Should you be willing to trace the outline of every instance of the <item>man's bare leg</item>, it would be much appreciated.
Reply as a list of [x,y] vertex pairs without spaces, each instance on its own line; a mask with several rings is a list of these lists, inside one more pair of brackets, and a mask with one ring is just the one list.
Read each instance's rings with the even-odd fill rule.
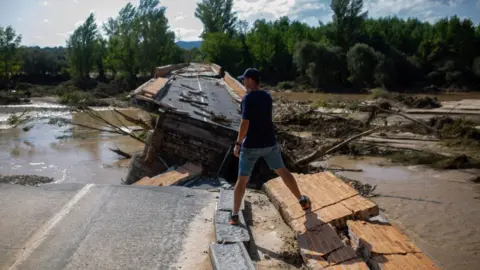
[[233,213],[234,215],[239,213],[240,206],[245,193],[246,188],[249,178],[249,176],[239,176],[234,190],[234,202]]
[[299,189],[297,182],[294,177],[287,168],[283,167],[284,168],[276,169],[275,171],[282,179],[286,185],[297,199],[300,200],[300,199],[302,195]]

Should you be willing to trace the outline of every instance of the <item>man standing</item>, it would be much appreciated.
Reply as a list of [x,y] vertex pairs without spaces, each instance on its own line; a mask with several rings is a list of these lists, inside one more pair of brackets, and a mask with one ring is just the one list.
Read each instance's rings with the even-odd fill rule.
[[297,199],[304,210],[308,210],[311,206],[311,202],[309,198],[301,193],[294,177],[285,166],[282,159],[280,148],[275,137],[272,118],[272,99],[269,93],[259,88],[259,73],[258,69],[248,68],[244,74],[238,78],[244,85],[247,90],[247,94],[242,98],[242,118],[234,151],[235,156],[239,158],[239,165],[238,178],[234,192],[234,208],[229,221],[232,225],[238,225],[238,214],[241,202],[243,198],[250,175],[258,158],[263,157],[270,168],[276,172],[282,179],[286,185]]

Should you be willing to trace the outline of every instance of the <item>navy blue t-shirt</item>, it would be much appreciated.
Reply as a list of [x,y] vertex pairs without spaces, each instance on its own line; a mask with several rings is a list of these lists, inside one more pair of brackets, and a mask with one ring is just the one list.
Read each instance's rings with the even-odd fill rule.
[[248,148],[262,148],[274,146],[276,143],[272,119],[272,98],[268,92],[261,90],[253,91],[248,93],[243,97],[241,106],[242,108],[242,119],[249,120],[249,126],[245,140],[243,142],[243,147]]

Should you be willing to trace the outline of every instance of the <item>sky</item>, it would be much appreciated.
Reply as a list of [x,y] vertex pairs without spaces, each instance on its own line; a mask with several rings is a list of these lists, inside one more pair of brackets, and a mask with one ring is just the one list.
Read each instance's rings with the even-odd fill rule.
[[[0,27],[12,26],[18,34],[22,34],[22,44],[28,46],[64,46],[66,40],[73,30],[85,20],[92,11],[95,15],[96,21],[100,25],[110,17],[115,17],[121,8],[129,2],[137,6],[140,0],[0,0]],[[480,21],[480,0],[364,0],[364,6],[371,17],[397,16],[403,18],[414,17],[432,22],[444,17],[456,15],[462,18],[470,18],[477,25]],[[251,24],[257,19],[263,18],[269,20],[285,16],[313,25],[318,25],[319,20],[325,23],[331,21],[332,13],[330,7],[330,0],[234,0],[234,10],[240,19],[246,20]],[[197,0],[160,0],[162,6],[166,6],[166,15],[172,30],[176,33],[177,39],[186,41],[199,40],[199,36],[202,31],[202,24],[194,15]]]

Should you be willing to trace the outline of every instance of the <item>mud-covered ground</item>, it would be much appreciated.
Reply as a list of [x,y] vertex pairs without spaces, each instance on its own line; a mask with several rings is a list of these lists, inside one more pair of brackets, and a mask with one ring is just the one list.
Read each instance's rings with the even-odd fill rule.
[[[325,102],[276,99],[275,118],[279,141],[288,160],[298,161],[323,148],[330,149],[363,132],[376,128],[374,132],[356,138],[326,155],[320,154],[301,167],[290,166],[303,171],[331,170],[366,196],[377,202],[384,215],[400,228],[444,269],[473,269],[480,261],[479,253],[480,239],[477,227],[480,205],[480,100],[469,100],[441,102],[437,99],[428,97],[387,96],[374,99]],[[378,107],[386,110],[371,110]]]
[[269,200],[267,196],[261,191],[248,190],[245,195],[246,209],[246,218],[250,220],[249,225],[254,241],[252,241],[249,251],[252,258],[256,263],[256,269],[304,269],[303,263],[295,236],[295,234],[285,223],[277,210]]
[[54,179],[49,177],[33,175],[0,175],[0,183],[16,184],[23,185],[34,186],[48,183],[53,182]]
[[[423,165],[425,160],[431,160],[434,167],[447,169],[480,167],[478,160],[480,156],[480,102],[478,102],[478,118],[474,117],[467,118],[457,114],[456,117],[437,113],[432,114],[430,118],[421,113],[422,118],[407,111],[413,106],[425,108],[438,108],[437,100],[429,97],[415,98],[402,97],[402,103],[398,99],[388,100],[380,98],[363,102],[352,106],[342,103],[343,108],[331,107],[339,104],[322,103],[320,108],[318,102],[312,101],[295,101],[283,99],[276,99],[274,115],[274,119],[279,140],[287,156],[293,160],[297,160],[322,147],[332,147],[350,138],[376,127],[376,131],[357,138],[337,149],[333,154],[339,154],[393,156],[392,160],[402,162],[414,159]],[[393,121],[393,117],[401,117],[403,121]],[[469,107],[468,112],[475,113],[474,108]],[[398,153],[407,154],[403,158]]]

